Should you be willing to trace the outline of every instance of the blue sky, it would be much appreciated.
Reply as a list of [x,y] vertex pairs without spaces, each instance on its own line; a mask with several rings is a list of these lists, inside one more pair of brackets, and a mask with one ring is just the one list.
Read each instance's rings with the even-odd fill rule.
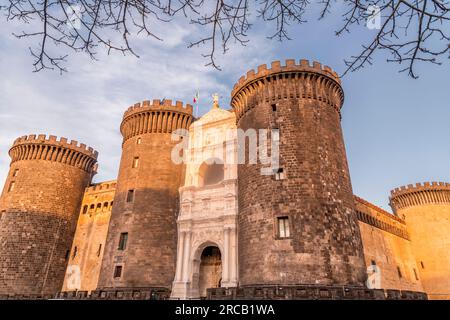
[[[207,62],[200,56],[207,48],[186,49],[186,43],[204,32],[195,26],[177,20],[169,27],[155,27],[165,41],[141,38],[133,39],[133,43],[140,57],[99,54],[99,61],[93,61],[83,54],[71,54],[68,63],[69,72],[62,75],[51,71],[32,73],[32,58],[27,50],[30,42],[16,39],[11,33],[20,31],[23,27],[7,22],[2,18],[0,25],[0,176],[1,184],[5,180],[9,164],[8,150],[15,138],[22,135],[44,133],[67,137],[87,144],[99,151],[99,173],[94,179],[98,181],[116,178],[121,149],[120,122],[126,107],[142,100],[164,98],[191,103],[196,90],[200,90],[200,114],[210,109],[212,93],[217,92],[221,95],[221,107],[228,107],[232,87],[241,75],[263,63],[290,58],[316,60],[331,67],[339,73],[345,70],[343,59],[358,52],[361,44],[367,42],[374,31],[362,27],[338,39],[334,34],[339,22],[338,17],[319,22],[312,20],[310,24],[290,27],[291,41],[280,42],[265,38],[269,33],[267,24],[256,24],[250,33],[251,42],[245,47],[233,44],[226,55],[218,57],[222,72],[203,65]],[[423,64],[418,66],[419,79],[413,80],[404,73],[398,73],[399,65],[385,63],[386,56],[379,54],[374,65],[347,75],[343,80],[345,101],[341,117],[354,193],[388,210],[388,192],[396,186],[425,181],[450,181],[450,60],[444,60],[442,66]]]

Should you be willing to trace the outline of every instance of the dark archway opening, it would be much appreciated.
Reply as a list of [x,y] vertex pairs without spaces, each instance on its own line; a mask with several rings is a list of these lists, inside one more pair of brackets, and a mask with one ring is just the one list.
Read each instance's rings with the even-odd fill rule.
[[199,274],[199,289],[200,297],[204,299],[207,295],[207,288],[217,288],[221,286],[222,270],[222,265],[220,249],[214,246],[207,246],[203,251],[201,255],[200,267]]

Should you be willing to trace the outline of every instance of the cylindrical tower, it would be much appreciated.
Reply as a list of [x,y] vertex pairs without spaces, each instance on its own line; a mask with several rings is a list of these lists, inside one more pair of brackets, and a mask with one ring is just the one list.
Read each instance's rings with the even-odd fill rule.
[[89,184],[96,169],[97,152],[73,140],[69,143],[65,137],[58,140],[55,136],[31,135],[17,138],[9,152],[12,161],[0,202],[1,217],[0,222],[0,294],[54,294],[62,289],[66,265],[68,260],[84,190]]
[[365,270],[362,244],[358,227],[340,121],[340,110],[344,97],[338,75],[328,67],[315,62],[310,66],[308,60],[301,60],[299,65],[293,60],[287,60],[285,67],[278,61],[272,62],[270,69],[263,65],[241,77],[232,92],[232,105],[236,113],[238,128],[243,130],[256,129],[279,129],[279,148],[280,168],[274,169],[272,175],[262,175],[261,168],[268,166],[260,163],[252,164],[248,161],[238,166],[239,216],[238,220],[239,238],[239,265],[240,285],[286,284],[362,285],[365,279]]
[[[420,279],[424,289],[430,299],[450,299],[450,191],[450,183],[436,182],[427,183],[404,186],[391,191],[390,204],[395,214],[405,219],[406,224],[410,235],[412,249],[419,269]],[[410,275],[411,279],[417,275]]]
[[175,272],[177,243],[176,220],[179,204],[178,190],[184,178],[184,165],[173,163],[171,158],[172,148],[181,141],[172,141],[171,133],[177,129],[187,129],[192,121],[192,106],[177,101],[173,106],[171,100],[155,100],[137,104],[126,111],[120,128],[123,136],[122,154],[113,207],[98,288],[127,287],[171,287]]

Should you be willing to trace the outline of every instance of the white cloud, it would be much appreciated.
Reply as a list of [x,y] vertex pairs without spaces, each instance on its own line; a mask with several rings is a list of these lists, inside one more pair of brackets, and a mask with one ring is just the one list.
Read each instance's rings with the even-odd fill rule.
[[264,37],[256,38],[245,48],[234,44],[225,57],[219,55],[218,59],[223,71],[204,66],[206,61],[201,55],[207,48],[197,48],[187,49],[187,38],[199,35],[199,29],[195,26],[188,27],[174,22],[167,28],[162,28],[161,34],[166,40],[162,42],[154,39],[138,37],[133,42],[140,58],[129,55],[125,56],[117,54],[107,55],[99,50],[98,61],[93,61],[83,53],[70,55],[68,65],[69,73],[61,75],[56,72],[48,71],[32,73],[32,58],[27,50],[28,42],[16,39],[10,33],[21,31],[16,25],[2,21],[0,25],[3,31],[0,35],[0,67],[3,73],[0,82],[0,185],[4,181],[8,171],[9,159],[7,153],[14,139],[21,135],[43,133],[66,137],[86,144],[99,151],[99,172],[96,181],[116,178],[121,149],[121,137],[119,128],[123,113],[130,105],[148,99],[160,99],[164,98],[191,103],[196,90],[200,91],[200,113],[207,111],[211,102],[211,94],[217,92],[223,97],[222,106],[227,107],[230,93],[235,81],[250,68],[254,68],[263,61],[269,62],[273,50],[264,46]]

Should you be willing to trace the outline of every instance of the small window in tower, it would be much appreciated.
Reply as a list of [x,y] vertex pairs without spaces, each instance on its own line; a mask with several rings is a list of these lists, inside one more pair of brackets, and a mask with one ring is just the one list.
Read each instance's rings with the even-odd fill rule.
[[97,252],[97,257],[100,257],[101,252],[102,248],[102,244],[99,244],[99,246]]
[[376,261],[375,260],[371,260],[371,264],[372,266],[376,266]]
[[102,205],[103,204],[99,203],[98,202],[96,212],[99,212],[101,209]]
[[278,169],[274,169],[274,174],[275,180],[281,180],[285,179],[285,173],[283,168],[276,168]]
[[122,233],[120,234],[119,245],[118,250],[125,250],[126,248],[128,236],[128,233]]
[[398,277],[401,278],[402,278],[402,274],[401,270],[399,266],[397,266]]
[[85,214],[87,213],[88,209],[88,205],[85,205],[83,208],[83,209],[82,213]]
[[103,206],[103,210],[106,211],[108,207],[108,202],[104,202]]
[[111,209],[112,209],[113,203],[113,201],[111,201],[110,204]]
[[12,181],[9,186],[8,191],[9,192],[13,191],[15,186],[15,182],[13,181]]
[[289,222],[288,217],[279,217],[277,218],[278,230],[278,237],[281,238],[289,238],[290,236]]
[[420,280],[419,279],[417,272],[415,268],[413,268],[414,275],[416,280]]
[[70,250],[66,250],[65,259],[66,260],[69,258],[70,254]]
[[134,190],[132,189],[130,190],[128,190],[127,197],[126,201],[129,202],[133,202],[134,198]]
[[17,177],[19,170],[20,169],[15,169],[13,172],[13,176],[12,174],[13,177]]
[[92,212],[95,208],[95,205],[93,204],[90,205],[90,209]]
[[139,164],[139,157],[134,157],[132,165],[132,168],[137,168]]
[[136,144],[139,144],[137,145],[141,144],[142,139],[140,137],[138,138],[137,139]]
[[272,111],[275,112],[277,111],[277,105],[276,104],[272,104],[271,107],[272,107]]
[[78,251],[77,246],[75,246],[73,251],[72,258],[73,260],[77,255],[77,249]]
[[122,274],[122,266],[115,266],[114,273],[114,278],[120,278]]
[[425,269],[424,262],[422,261],[419,263],[421,264],[421,268],[424,269]]

